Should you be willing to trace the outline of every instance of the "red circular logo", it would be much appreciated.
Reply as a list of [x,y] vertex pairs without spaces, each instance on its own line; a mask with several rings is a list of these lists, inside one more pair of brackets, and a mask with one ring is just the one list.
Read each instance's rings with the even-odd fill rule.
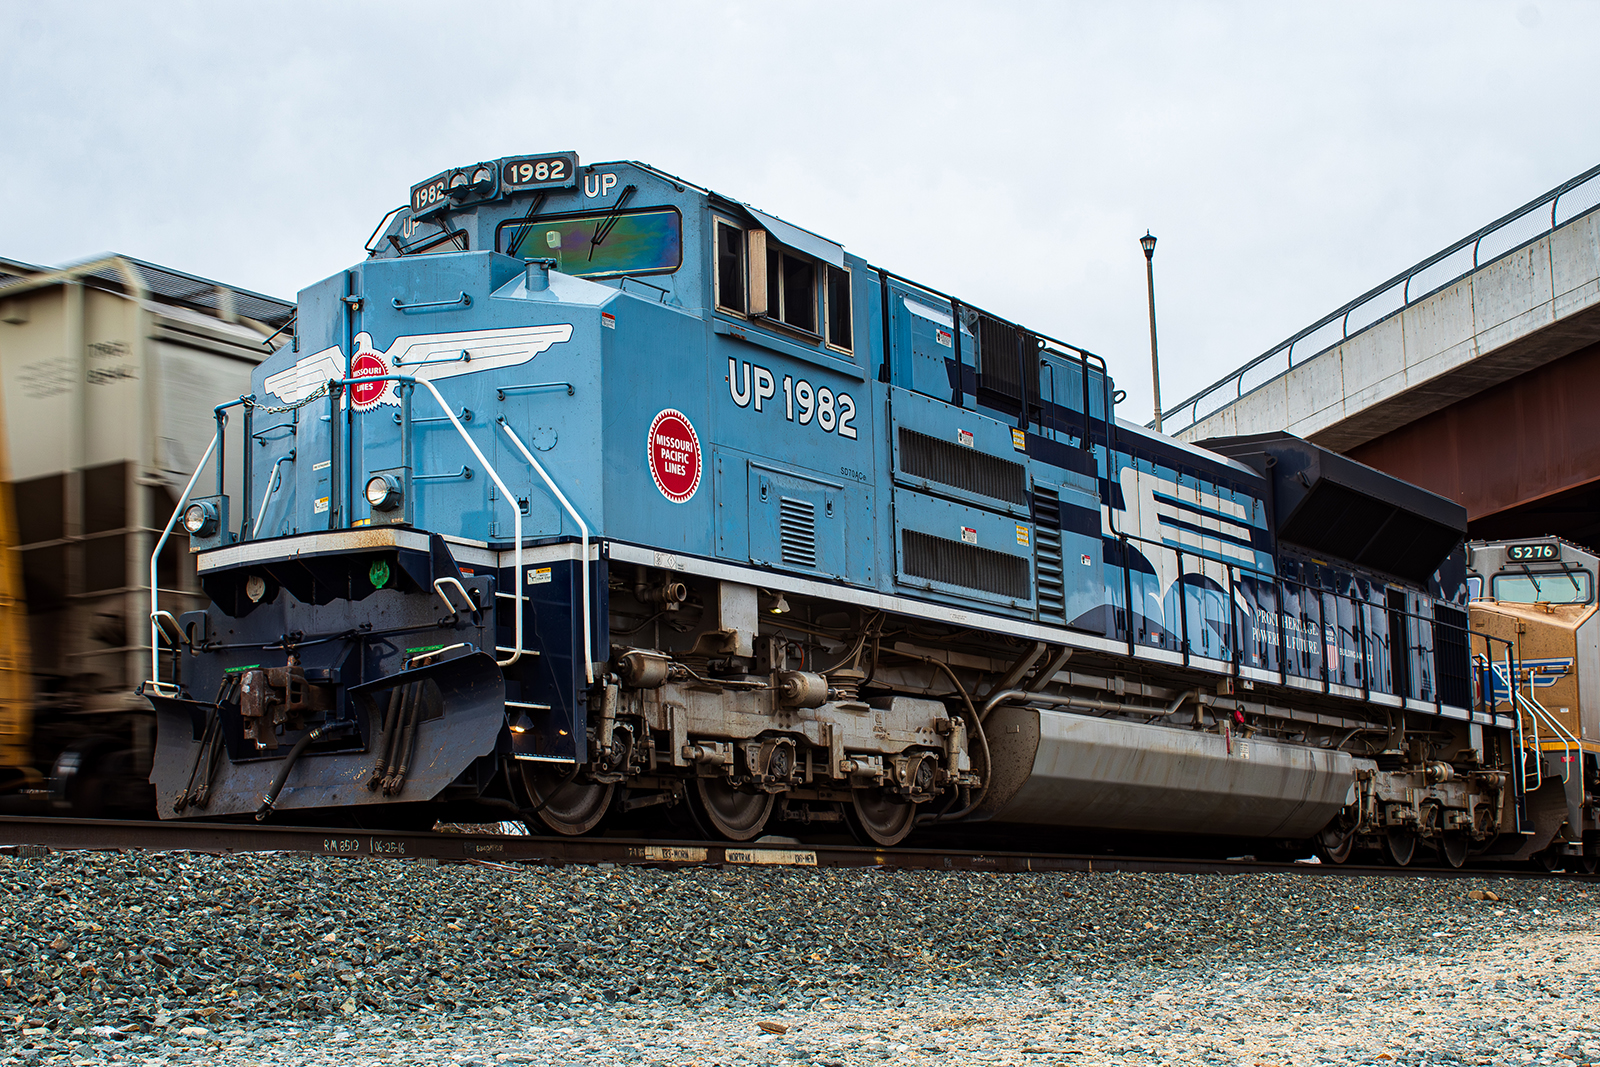
[[[379,403],[390,383],[385,381],[357,383],[350,386],[351,407],[357,411],[369,411]],[[356,378],[384,376],[390,372],[381,356],[369,351],[358,352],[351,363],[350,378]]]
[[667,499],[675,503],[685,503],[695,495],[701,478],[701,452],[697,434],[686,416],[674,409],[665,409],[657,415],[650,426],[647,444],[650,470],[656,486]]

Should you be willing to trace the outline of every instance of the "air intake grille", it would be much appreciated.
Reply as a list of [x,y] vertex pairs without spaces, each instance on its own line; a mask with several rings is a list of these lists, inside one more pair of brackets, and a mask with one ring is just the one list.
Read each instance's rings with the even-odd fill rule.
[[902,530],[903,569],[906,574],[951,585],[976,589],[1017,600],[1027,600],[1030,595],[1031,582],[1028,559],[910,530]]
[[817,565],[816,546],[815,504],[806,500],[783,496],[780,501],[780,523],[781,553],[783,564],[814,569]]
[[972,493],[1020,505],[1028,503],[1026,469],[1020,464],[912,430],[902,426],[899,430],[900,458],[901,471],[912,477],[925,479]]
[[1065,622],[1065,595],[1061,540],[1059,493],[1037,485],[1034,492],[1035,501],[1034,518],[1035,556],[1038,575],[1038,607],[1041,620]]
[[977,383],[979,401],[1018,416],[1026,410],[1031,418],[1038,403],[1038,344],[1034,336],[1014,325],[981,314],[978,319],[979,358]]
[[1467,629],[1469,622],[1468,613],[1437,603],[1434,613],[1437,624],[1435,628],[1435,651],[1439,682],[1438,686],[1440,699],[1445,704],[1457,707],[1471,707],[1471,680],[1468,666],[1470,662]]

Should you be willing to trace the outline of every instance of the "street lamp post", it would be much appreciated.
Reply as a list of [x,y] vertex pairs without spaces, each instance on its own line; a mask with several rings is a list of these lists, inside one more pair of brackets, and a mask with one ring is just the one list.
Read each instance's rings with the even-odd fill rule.
[[1153,256],[1157,239],[1148,232],[1139,240],[1147,262],[1147,284],[1149,307],[1151,355],[1152,361],[1152,376],[1154,399],[1154,429],[1159,433],[1162,429],[1162,408],[1160,395],[1159,372],[1153,274]]

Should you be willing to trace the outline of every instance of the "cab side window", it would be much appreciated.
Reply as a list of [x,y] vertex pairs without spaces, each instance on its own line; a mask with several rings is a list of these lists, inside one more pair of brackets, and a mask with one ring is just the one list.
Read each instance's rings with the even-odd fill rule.
[[717,262],[715,304],[719,309],[743,315],[747,308],[745,294],[745,234],[743,230],[718,218],[715,223]]
[[848,352],[852,349],[850,286],[851,275],[848,270],[830,266],[825,268],[827,276],[825,295],[826,321],[827,325],[826,338],[828,344]]
[[817,297],[816,280],[817,266],[814,262],[783,249],[775,248],[769,244],[767,252],[767,316],[787,325],[813,334],[817,333]]
[[755,226],[747,229],[715,216],[715,284],[714,303],[717,310],[761,320],[848,353],[853,349],[850,271],[827,264],[774,241],[766,230]]

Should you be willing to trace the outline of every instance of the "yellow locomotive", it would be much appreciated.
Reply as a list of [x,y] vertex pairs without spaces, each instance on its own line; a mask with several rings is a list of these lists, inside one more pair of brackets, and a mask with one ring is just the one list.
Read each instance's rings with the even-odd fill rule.
[[1525,843],[1515,855],[1552,870],[1564,867],[1592,874],[1600,864],[1600,613],[1595,586],[1600,557],[1575,544],[1549,537],[1514,541],[1474,542],[1467,544],[1471,630],[1508,642],[1514,656],[1489,652],[1484,638],[1473,638],[1477,684],[1493,697],[1496,713],[1514,714],[1518,721],[1519,773],[1527,810]]

